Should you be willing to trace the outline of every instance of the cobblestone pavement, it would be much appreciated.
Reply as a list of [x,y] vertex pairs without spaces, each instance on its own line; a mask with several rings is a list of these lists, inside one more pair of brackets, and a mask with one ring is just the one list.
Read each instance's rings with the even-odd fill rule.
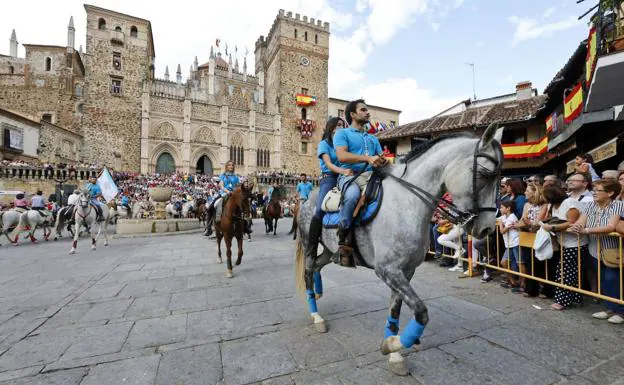
[[[88,240],[80,239],[76,255],[67,255],[70,245],[67,240],[42,244],[0,247],[0,384],[63,384],[67,385],[148,384],[166,385],[211,384],[464,384],[624,384],[624,329],[589,317],[598,305],[562,312],[547,311],[548,301],[526,298],[507,292],[494,283],[480,284],[478,279],[463,279],[429,262],[419,268],[412,282],[429,307],[431,321],[425,333],[421,352],[405,351],[410,377],[396,377],[387,370],[387,360],[378,352],[387,312],[388,290],[371,271],[328,266],[323,272],[325,295],[319,302],[319,310],[328,322],[329,333],[316,334],[303,301],[294,296],[293,265],[294,241],[285,234],[291,222],[279,221],[278,237],[260,234],[262,225],[255,224],[255,241],[247,244],[242,266],[235,267],[235,278],[225,279],[225,265],[215,264],[215,242],[197,234],[144,238],[113,239],[109,247],[90,252]],[[410,316],[404,308],[403,322]]]

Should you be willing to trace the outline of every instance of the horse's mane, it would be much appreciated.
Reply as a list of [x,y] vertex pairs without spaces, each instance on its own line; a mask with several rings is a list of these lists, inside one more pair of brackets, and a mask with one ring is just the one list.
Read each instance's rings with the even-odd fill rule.
[[465,138],[471,138],[475,137],[473,134],[465,132],[456,133],[448,134],[440,136],[428,141],[417,144],[404,158],[400,163],[407,163],[412,160],[418,158],[428,150],[437,144],[445,140],[464,137]]

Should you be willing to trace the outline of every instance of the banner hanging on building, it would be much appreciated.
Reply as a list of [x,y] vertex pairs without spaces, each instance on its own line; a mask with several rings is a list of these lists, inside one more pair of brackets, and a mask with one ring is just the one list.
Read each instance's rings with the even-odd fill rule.
[[589,35],[587,42],[586,70],[586,89],[589,90],[591,83],[592,78],[595,68],[597,53],[597,38],[596,27],[591,27]]
[[544,137],[536,141],[523,143],[505,144],[502,145],[503,152],[506,159],[517,158],[525,158],[536,157],[541,155],[548,151],[548,136],[544,136]]
[[317,101],[315,96],[313,96],[302,94],[296,94],[296,105],[305,107],[308,106],[312,106],[316,105]]
[[564,99],[564,117],[565,123],[569,123],[568,124],[578,117],[581,113],[583,108],[583,93],[582,88],[579,82],[572,90]]
[[96,183],[100,187],[102,191],[102,195],[105,199],[108,202],[115,198],[119,192],[119,191],[110,173],[106,167],[105,167],[102,172]]

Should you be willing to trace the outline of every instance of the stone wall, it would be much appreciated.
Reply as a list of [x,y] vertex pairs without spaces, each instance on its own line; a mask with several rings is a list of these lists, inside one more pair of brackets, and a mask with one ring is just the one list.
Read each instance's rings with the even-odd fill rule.
[[[152,59],[150,48],[151,36],[148,32],[147,22],[127,16],[88,6],[87,11],[86,70],[86,98],[84,126],[85,148],[85,160],[92,161],[129,171],[140,171],[141,98],[144,82],[150,80]],[[121,93],[114,93],[111,85],[113,80],[120,80],[122,85]],[[121,68],[113,68],[113,53],[121,54]],[[129,32],[130,26],[136,26],[139,32],[137,37],[131,37]],[[106,28],[102,30],[98,29],[98,21],[101,17],[106,21]],[[118,26],[123,30],[119,34],[113,30]],[[177,104],[166,104],[173,107]]]
[[55,125],[46,122],[42,122],[42,126],[39,137],[39,144],[40,150],[39,157],[40,161],[44,162],[59,163],[64,162],[66,163],[79,162],[81,158],[81,151],[83,147],[83,140],[82,136]]

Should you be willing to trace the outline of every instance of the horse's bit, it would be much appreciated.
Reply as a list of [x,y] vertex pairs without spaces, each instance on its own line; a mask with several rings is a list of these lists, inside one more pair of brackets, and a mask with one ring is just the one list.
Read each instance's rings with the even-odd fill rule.
[[[479,151],[481,140],[480,138],[474,150],[473,161],[473,174],[472,178],[473,184],[472,189],[473,209],[465,211],[460,209],[450,201],[441,197],[439,198],[419,187],[402,179],[408,169],[406,164],[404,173],[400,178],[385,172],[385,176],[392,178],[412,193],[418,197],[426,204],[431,207],[452,223],[460,226],[464,226],[471,221],[482,212],[497,212],[497,207],[481,207],[478,200],[478,180],[484,178],[500,177],[501,167],[501,163],[493,156]],[[478,165],[478,158],[485,158],[496,164],[496,168],[492,171]],[[495,150],[502,154],[502,147],[497,143],[494,144]]]

